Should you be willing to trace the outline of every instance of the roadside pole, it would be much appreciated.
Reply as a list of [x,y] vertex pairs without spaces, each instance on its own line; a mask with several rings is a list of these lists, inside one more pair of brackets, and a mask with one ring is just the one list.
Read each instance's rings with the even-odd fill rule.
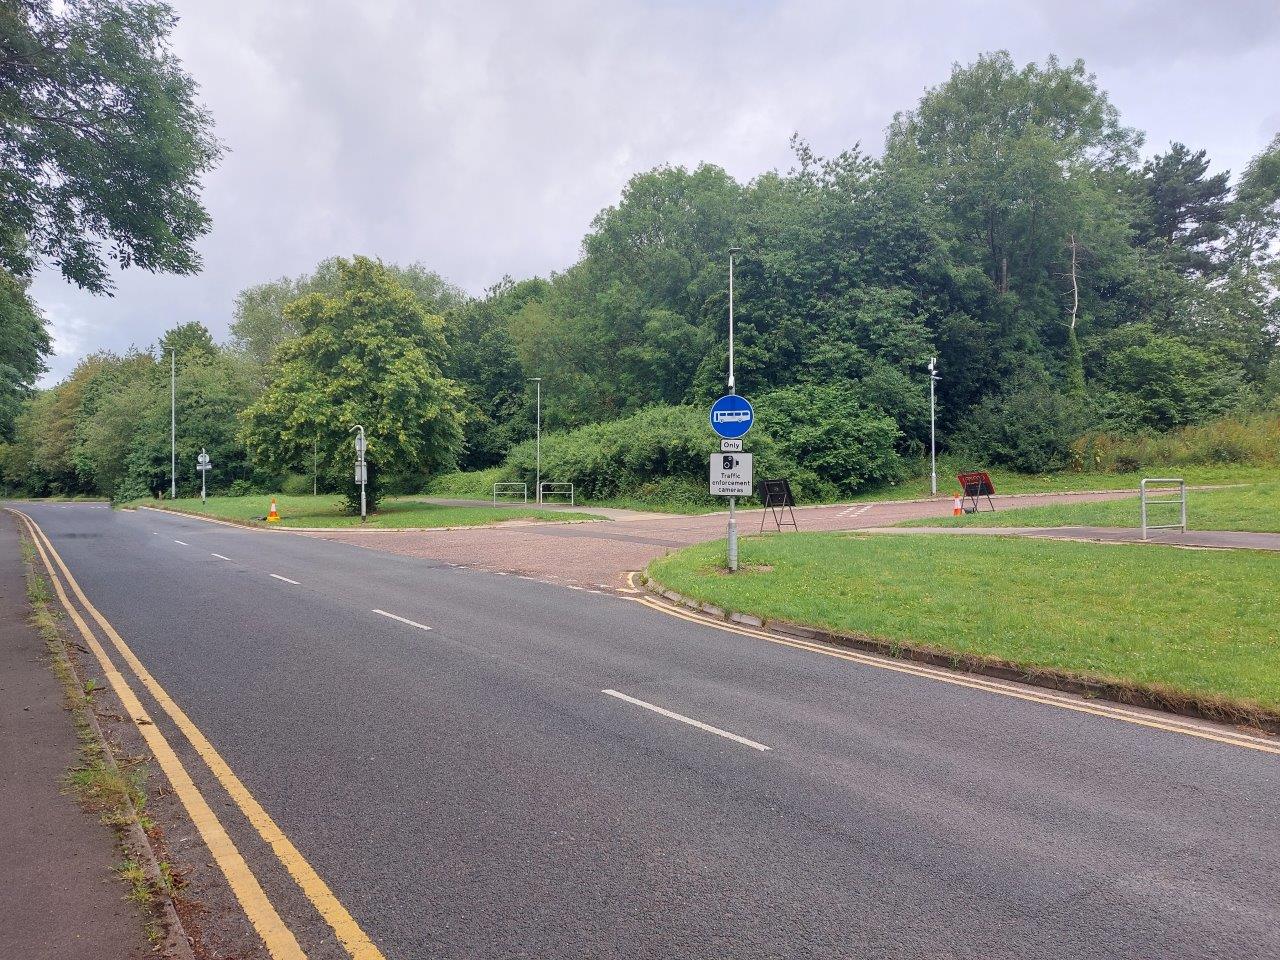
[[362,425],[357,424],[350,429],[357,432],[356,443],[356,451],[357,457],[355,473],[355,478],[360,486],[360,506],[361,524],[366,521],[366,497],[367,465],[365,457],[366,445],[365,431]]
[[[731,247],[729,253],[729,366],[727,387],[730,395],[736,394],[736,388],[734,368],[734,258],[741,248]],[[736,572],[738,568],[738,544],[736,514],[736,497],[730,497],[729,502],[728,537],[728,567],[731,572]]]
[[211,463],[210,458],[203,446],[201,452],[197,459],[197,468],[201,475],[201,496],[202,504],[207,503],[207,489],[206,480],[208,471],[211,467]]
[[937,357],[932,357],[928,365],[928,369],[930,377],[930,410],[931,494],[937,496],[936,444],[935,415],[935,386],[939,376],[936,371],[937,365]]
[[171,500],[176,499],[176,349],[171,349]]
[[536,382],[536,429],[535,438],[536,460],[535,491],[535,503],[540,506],[542,502],[540,444],[541,402],[541,386],[543,378],[528,378],[527,382]]

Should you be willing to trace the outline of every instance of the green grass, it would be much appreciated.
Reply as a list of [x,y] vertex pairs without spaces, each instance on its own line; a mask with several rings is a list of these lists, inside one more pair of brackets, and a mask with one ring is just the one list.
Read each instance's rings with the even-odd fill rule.
[[[1222,466],[1181,466],[1149,469],[1141,473],[1080,472],[1070,471],[1041,475],[1021,474],[993,468],[989,470],[996,491],[1001,494],[1022,494],[1137,489],[1142,478],[1158,476],[1180,476],[1192,485],[1206,485],[1265,482],[1277,479],[1277,468],[1271,467]],[[877,501],[889,499],[913,499],[929,497],[929,479],[926,464],[924,473],[898,484],[864,491],[853,497],[852,501]],[[938,489],[940,495],[950,496],[959,490],[956,474],[963,471],[982,468],[959,462],[940,461],[938,469]]]
[[872,637],[888,642],[993,658],[1029,667],[1050,668],[1092,678],[1126,682],[1162,692],[1224,700],[1233,705],[1280,711],[1280,590],[1280,557],[1258,552],[1204,552],[1157,546],[1088,544],[1005,538],[912,537],[805,533],[742,540],[740,573],[724,573],[724,542],[695,546],[652,562],[649,575],[668,588],[728,610]]
[[[366,526],[386,528],[472,526],[515,520],[542,520],[571,521],[600,519],[588,513],[543,510],[523,507],[467,507],[441,506],[403,498],[384,498],[379,511],[369,515]],[[276,495],[283,527],[334,527],[359,526],[360,518],[347,513],[340,497],[335,495],[305,496]],[[196,498],[160,502],[141,501],[145,505],[266,526],[258,518],[266,516],[272,497],[255,495],[240,497],[209,497],[206,505]]]
[[[1135,498],[1092,503],[1077,503],[976,513],[962,516],[906,521],[902,526],[970,526],[993,527],[1036,526],[1052,527],[1071,526],[1140,527],[1140,500]],[[1189,529],[1267,532],[1280,532],[1280,480],[1232,488],[1213,490],[1189,490],[1187,494]],[[1178,505],[1149,505],[1149,522],[1156,524],[1177,522]],[[1163,492],[1152,495],[1157,499],[1170,499],[1175,495]]]

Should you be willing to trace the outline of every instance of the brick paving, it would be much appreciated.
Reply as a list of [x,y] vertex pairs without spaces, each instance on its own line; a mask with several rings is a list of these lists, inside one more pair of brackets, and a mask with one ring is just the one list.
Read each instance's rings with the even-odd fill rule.
[[[356,544],[376,550],[592,588],[625,590],[627,572],[642,570],[652,560],[680,547],[726,537],[727,515],[667,515],[610,511],[614,519],[595,523],[533,524],[432,531],[338,530],[297,534]],[[887,526],[905,519],[950,516],[953,501],[947,499],[802,507],[795,511],[800,531],[835,531]],[[1097,493],[994,497],[997,508],[1027,507],[1058,503],[1112,499],[1135,496],[1132,490]],[[738,511],[739,533],[744,536],[759,532],[762,510]]]

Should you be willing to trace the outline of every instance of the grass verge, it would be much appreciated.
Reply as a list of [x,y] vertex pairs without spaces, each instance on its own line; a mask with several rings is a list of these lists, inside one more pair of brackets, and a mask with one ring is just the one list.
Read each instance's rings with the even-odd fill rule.
[[130,887],[126,898],[139,906],[147,939],[157,948],[165,939],[168,928],[176,922],[167,900],[183,883],[162,860],[154,871],[148,871],[144,855],[153,856],[149,842],[160,831],[146,814],[148,769],[141,758],[125,758],[121,762],[112,754],[94,713],[93,697],[104,689],[92,679],[82,683],[64,643],[49,583],[37,570],[35,549],[29,540],[22,539],[22,548],[32,620],[46,645],[52,670],[63,688],[65,705],[72,716],[78,743],[77,763],[65,775],[64,784],[86,810],[97,815],[103,824],[112,828],[125,858],[115,872]]
[[[1140,500],[1135,498],[1089,503],[1077,503],[984,512],[956,517],[905,521],[902,526],[1010,527],[1015,526],[1079,526],[1140,527]],[[1193,529],[1264,532],[1280,532],[1280,482],[1272,482],[1215,490],[1188,490],[1188,526]],[[1149,505],[1149,523],[1171,523],[1177,521],[1178,509],[1176,505]],[[1170,493],[1160,493],[1158,499],[1171,499]]]
[[[572,511],[552,511],[531,507],[443,506],[409,498],[385,498],[378,512],[370,514],[364,526],[385,529],[424,527],[477,526],[516,520],[534,520],[566,522],[600,520],[600,516]],[[138,501],[143,505],[261,526],[267,525],[262,519],[269,512],[271,497],[254,495],[241,497],[210,497],[204,505],[199,498],[182,498],[170,501]],[[347,513],[341,499],[335,495],[305,496],[276,495],[282,527],[339,527],[360,526],[360,518]]]
[[1258,552],[1205,552],[1153,546],[1103,545],[1004,538],[902,537],[807,533],[742,540],[740,573],[730,576],[723,571],[724,543],[701,544],[654,561],[648,571],[653,580],[672,590],[729,611],[820,628],[879,642],[889,652],[902,648],[945,654],[959,665],[1011,666],[1034,678],[1038,670],[1095,683],[1122,697],[1126,690],[1161,706],[1274,728],[1280,721],[1280,595],[1273,588],[1280,576],[1280,558]]

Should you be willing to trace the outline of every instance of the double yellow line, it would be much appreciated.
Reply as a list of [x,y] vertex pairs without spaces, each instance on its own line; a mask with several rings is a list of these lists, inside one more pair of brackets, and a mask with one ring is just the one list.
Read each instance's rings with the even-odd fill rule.
[[209,741],[153,677],[114,628],[90,602],[39,525],[25,513],[10,509],[22,522],[45,567],[59,599],[179,798],[237,899],[274,960],[305,960],[305,954],[177,755],[67,593],[64,584],[171,721],[178,728],[330,927],[352,960],[385,960],[382,954],[326,884],[239,779]]
[[1122,722],[1270,754],[1280,755],[1280,743],[1221,727],[1214,727],[1170,716],[1166,717],[1094,701],[1087,701],[1067,695],[988,679],[973,674],[963,674],[908,661],[895,660],[781,635],[767,630],[732,624],[689,611],[649,596],[632,598],[654,610],[703,626],[884,670],[905,674],[1060,709],[1103,717]]

